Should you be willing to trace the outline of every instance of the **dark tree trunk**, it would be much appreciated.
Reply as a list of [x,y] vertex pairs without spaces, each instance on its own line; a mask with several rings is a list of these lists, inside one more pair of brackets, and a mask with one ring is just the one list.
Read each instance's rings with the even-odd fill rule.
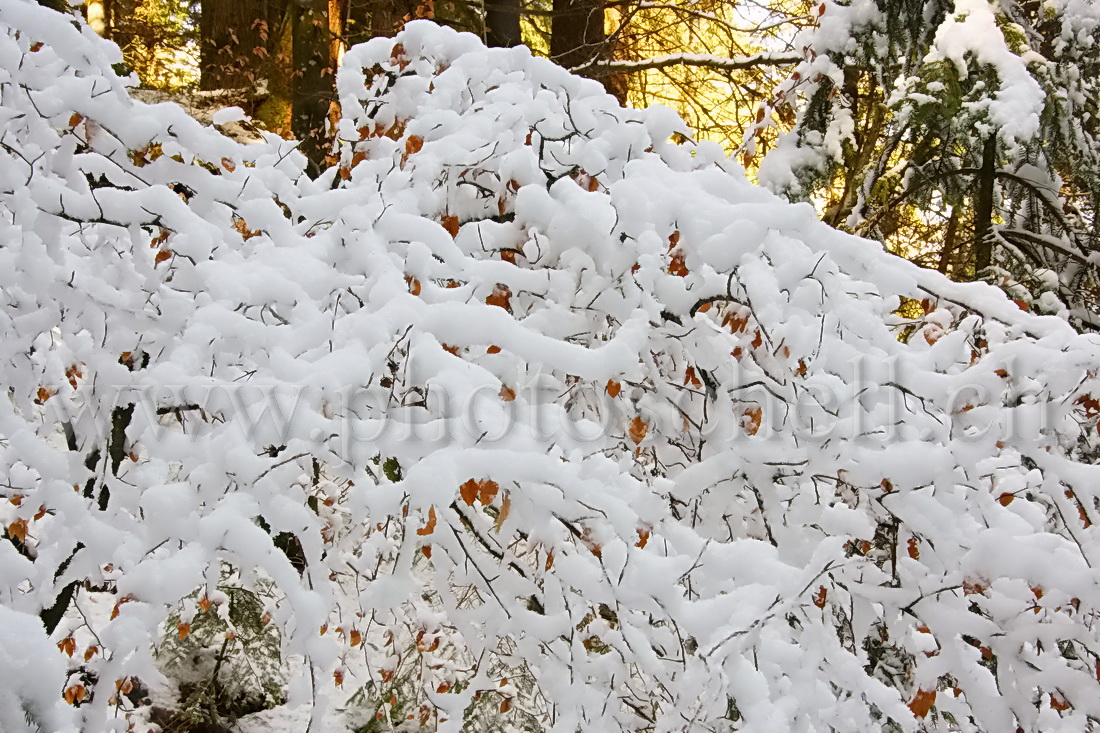
[[514,47],[522,44],[521,27],[520,23],[521,11],[520,0],[487,0],[485,7],[486,43],[492,47]]
[[370,15],[371,37],[389,37],[394,35],[402,29],[406,21],[420,17],[432,17],[434,10],[434,0],[373,0],[370,4]]
[[269,59],[276,47],[278,28],[286,11],[286,0],[202,0],[200,14],[200,90],[250,88],[267,75]]
[[328,149],[326,126],[329,109],[335,93],[334,85],[335,77],[331,56],[332,33],[329,26],[328,0],[296,0],[291,9],[292,13],[294,87],[292,101],[292,133],[300,142],[300,149],[310,162],[311,173],[316,174],[320,171]]
[[943,274],[947,276],[949,267],[957,245],[957,240],[959,216],[958,206],[953,206],[950,215],[937,269]]
[[[605,25],[605,0],[553,0],[551,24],[550,59],[566,69],[573,69],[595,60],[610,60],[614,55],[613,45],[606,32]],[[592,70],[584,74],[600,81],[608,92],[617,98],[620,103],[625,103],[627,94],[626,75],[609,73],[605,70]]]
[[996,153],[996,134],[991,134],[984,146],[981,168],[976,182],[977,188],[975,196],[974,225],[975,266],[975,275],[992,265],[992,219],[993,215]]
[[602,0],[553,0],[551,26],[550,59],[567,69],[572,69],[603,55],[606,50],[607,39],[604,24],[604,6]]

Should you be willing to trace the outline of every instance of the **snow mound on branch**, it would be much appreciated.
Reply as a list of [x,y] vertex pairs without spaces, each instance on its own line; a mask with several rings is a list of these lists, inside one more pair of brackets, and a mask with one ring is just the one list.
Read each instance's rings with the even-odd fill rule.
[[0,679],[0,725],[5,732],[20,733],[38,731],[54,731],[61,733],[75,731],[71,711],[63,702],[60,693],[65,681],[64,666],[61,656],[47,638],[38,618],[0,605],[0,666],[5,672]]
[[1082,729],[1097,714],[1096,428],[1100,344],[1053,318],[1031,317],[990,287],[953,284],[817,222],[810,206],[792,206],[749,184],[715,146],[671,143],[684,124],[666,110],[622,110],[601,89],[519,49],[487,50],[475,38],[422,22],[347,52],[338,81],[342,110],[335,166],[311,181],[294,146],[275,137],[244,147],[191,120],[176,107],[130,101],[96,38],[32,3],[0,0],[0,234],[1,372],[11,398],[0,405],[0,480],[11,497],[2,518],[26,558],[4,571],[12,607],[37,614],[74,582],[79,602],[102,610],[87,617],[71,609],[53,635],[98,652],[68,662],[92,692],[80,709],[86,729],[99,729],[134,701],[114,697],[112,682],[136,678],[160,690],[176,653],[201,654],[201,625],[222,618],[213,648],[246,643],[244,606],[278,631],[279,666],[289,708],[310,703],[315,726],[334,705],[352,726],[376,719],[453,731],[472,719],[492,729],[547,730]]

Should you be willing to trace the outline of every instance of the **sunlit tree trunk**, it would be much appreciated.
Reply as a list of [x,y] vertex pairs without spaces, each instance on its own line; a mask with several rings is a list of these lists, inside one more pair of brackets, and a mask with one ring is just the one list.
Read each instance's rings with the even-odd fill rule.
[[109,29],[107,8],[105,0],[87,0],[86,7],[86,17],[90,27],[100,36],[104,38],[109,38]]

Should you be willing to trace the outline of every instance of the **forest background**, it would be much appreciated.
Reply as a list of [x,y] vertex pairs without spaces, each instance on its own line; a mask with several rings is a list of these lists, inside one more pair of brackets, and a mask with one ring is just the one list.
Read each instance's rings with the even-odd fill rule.
[[[745,167],[748,176],[792,200],[812,201],[822,219],[837,228],[883,242],[887,249],[958,280],[986,279],[1005,288],[1021,308],[1068,317],[1079,329],[1094,330],[1100,325],[1097,278],[1100,212],[1100,57],[1095,44],[1096,11],[1089,2],[906,0],[696,0],[154,0],[91,0],[79,8],[97,33],[116,42],[142,87],[187,96],[193,107],[240,104],[259,127],[300,141],[315,173],[331,165],[332,121],[338,117],[334,72],[345,49],[375,36],[392,36],[411,20],[423,18],[479,35],[491,46],[525,45],[573,72],[599,80],[622,103],[640,107],[660,103],[676,109],[701,139],[716,140]],[[41,0],[61,8],[65,0]]]

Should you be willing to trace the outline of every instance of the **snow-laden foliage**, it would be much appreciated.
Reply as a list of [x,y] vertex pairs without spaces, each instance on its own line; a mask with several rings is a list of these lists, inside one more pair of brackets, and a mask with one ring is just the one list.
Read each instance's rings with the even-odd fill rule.
[[[954,284],[819,223],[808,205],[790,205],[749,184],[715,146],[670,143],[682,124],[668,110],[624,111],[596,83],[578,79],[521,48],[488,51],[475,38],[423,23],[349,51],[342,68],[338,164],[311,181],[302,156],[277,137],[246,147],[196,123],[174,106],[135,103],[111,70],[114,49],[82,27],[26,1],[0,0],[0,292],[0,371],[9,396],[0,406],[0,482],[4,496],[0,604],[42,617],[70,673],[61,690],[47,675],[27,701],[52,696],[74,706],[84,730],[126,729],[126,715],[199,722],[280,705],[303,712],[313,729],[548,730],[1087,730],[1098,716],[1098,578],[1096,428],[1100,343],[1054,318],[1028,315],[990,286]],[[28,684],[3,674],[5,700]],[[5,659],[19,653],[4,631]]]
[[[855,0],[848,2],[823,1],[815,10],[816,21],[794,41],[806,57],[765,106],[748,136],[749,151],[775,111],[798,109],[798,122],[763,159],[759,179],[771,189],[799,200],[832,193],[831,223],[887,242],[899,231],[899,218],[912,217],[916,231],[945,227],[943,269],[956,249],[992,247],[994,257],[977,257],[977,269],[997,265],[994,279],[1038,311],[1071,317],[1076,325],[1098,330],[1100,179],[1100,5],[1086,0],[1049,0],[1027,4],[1004,0]],[[986,232],[976,232],[959,213],[981,209],[981,179],[991,179],[993,221]]]

